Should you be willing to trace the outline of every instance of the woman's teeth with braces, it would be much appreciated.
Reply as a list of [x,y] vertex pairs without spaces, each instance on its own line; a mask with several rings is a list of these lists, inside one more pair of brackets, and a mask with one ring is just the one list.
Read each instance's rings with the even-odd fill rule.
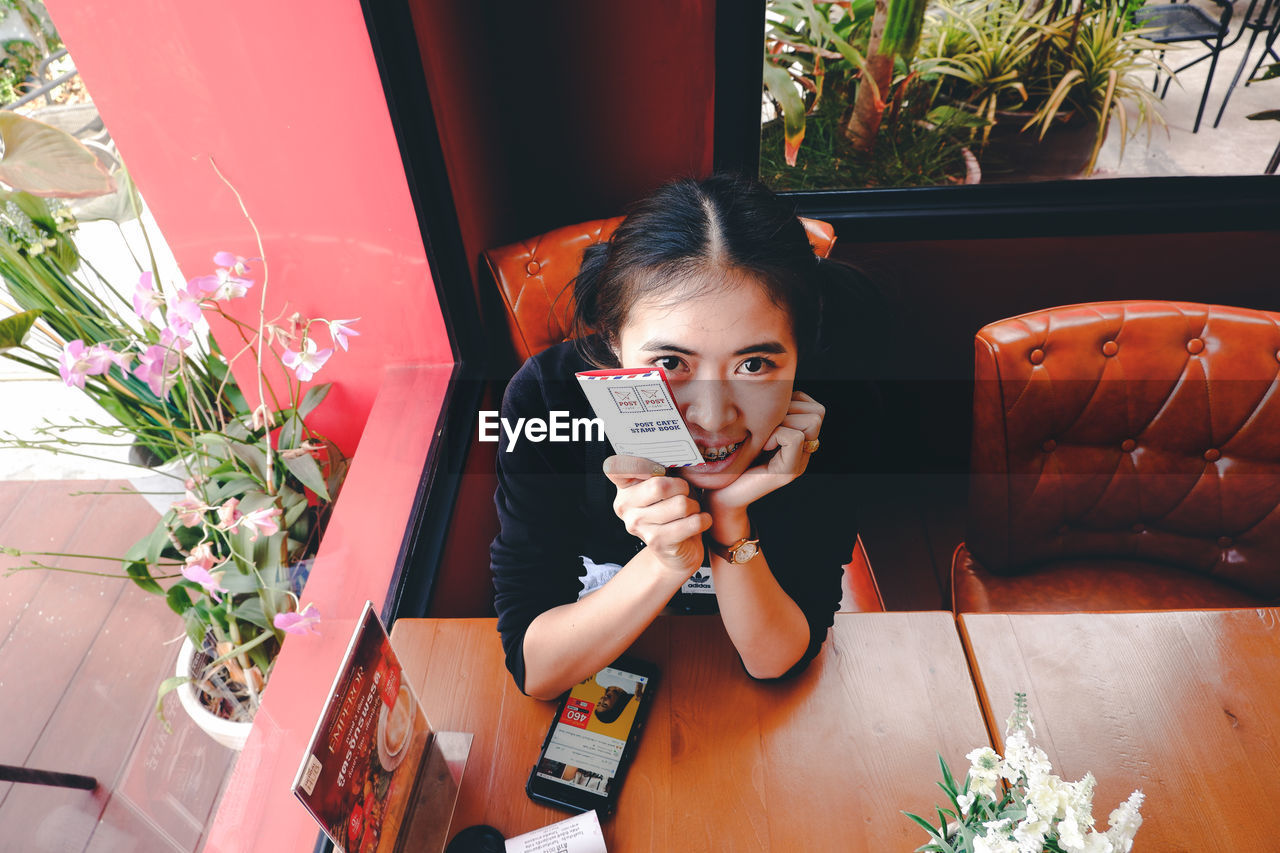
[[741,447],[744,441],[740,441],[726,447],[700,449],[701,454],[706,461],[721,461]]

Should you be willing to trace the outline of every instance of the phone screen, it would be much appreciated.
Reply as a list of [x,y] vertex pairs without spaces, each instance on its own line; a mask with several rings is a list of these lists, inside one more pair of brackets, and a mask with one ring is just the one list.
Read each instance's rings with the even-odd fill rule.
[[611,666],[573,687],[561,707],[530,781],[530,794],[541,793],[565,805],[584,803],[583,793],[608,799],[615,790],[623,759],[634,728],[642,718],[641,712],[651,680],[650,676]]

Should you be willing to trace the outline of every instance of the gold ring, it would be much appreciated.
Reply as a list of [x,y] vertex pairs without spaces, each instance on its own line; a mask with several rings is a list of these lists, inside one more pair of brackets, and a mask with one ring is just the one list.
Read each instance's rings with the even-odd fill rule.
[[810,454],[816,451],[820,444],[819,439],[815,438],[810,440],[805,441],[802,445],[802,450],[806,453]]

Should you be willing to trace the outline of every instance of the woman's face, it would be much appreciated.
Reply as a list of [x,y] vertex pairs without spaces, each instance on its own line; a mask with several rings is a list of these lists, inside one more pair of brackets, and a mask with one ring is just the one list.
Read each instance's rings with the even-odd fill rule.
[[760,284],[748,277],[738,276],[693,298],[681,299],[679,292],[668,291],[635,302],[618,336],[617,349],[622,368],[659,366],[665,370],[679,408],[706,462],[672,471],[697,487],[712,490],[731,484],[755,461],[775,428],[782,422],[790,404],[796,371],[797,351],[792,321],[787,311],[774,303]]

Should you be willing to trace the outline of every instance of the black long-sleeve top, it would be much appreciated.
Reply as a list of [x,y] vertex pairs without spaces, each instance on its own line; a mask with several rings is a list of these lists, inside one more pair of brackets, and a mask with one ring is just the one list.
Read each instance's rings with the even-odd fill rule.
[[[498,625],[508,667],[522,692],[525,684],[524,637],[530,623],[545,610],[578,600],[586,555],[594,562],[624,565],[644,546],[641,540],[628,534],[611,507],[617,490],[602,472],[603,460],[614,452],[606,439],[565,443],[533,442],[522,436],[511,450],[502,434],[498,451],[496,504],[501,529],[490,550]],[[818,653],[840,602],[842,566],[850,560],[856,536],[853,490],[829,445],[839,446],[841,431],[829,403],[811,391],[829,410],[822,429],[822,445],[800,478],[754,502],[748,510],[769,566],[779,585],[803,611],[811,631],[808,649],[793,671],[801,669]],[[555,411],[567,412],[570,419],[595,417],[573,374],[591,368],[568,342],[550,348],[528,360],[508,384],[500,414],[512,425],[519,418],[547,418]],[[714,596],[678,593],[672,604],[692,612],[714,609]]]

